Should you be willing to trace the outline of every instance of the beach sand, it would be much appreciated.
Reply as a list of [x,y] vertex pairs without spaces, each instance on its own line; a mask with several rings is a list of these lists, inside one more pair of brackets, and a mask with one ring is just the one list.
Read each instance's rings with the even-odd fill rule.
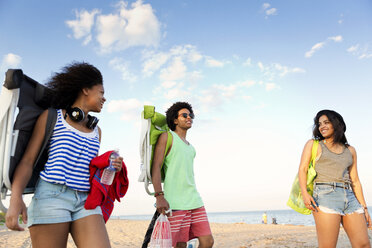
[[[313,247],[317,247],[316,231],[314,226],[274,225],[236,223],[232,224],[225,224],[211,223],[211,227],[215,241],[214,247],[219,248],[237,248],[260,247],[298,248],[303,247],[308,248]],[[108,220],[107,227],[111,242],[112,248],[137,248],[141,246],[149,221],[115,220]],[[3,224],[0,228],[0,246],[8,248],[22,248],[31,247],[31,242],[28,230],[21,232],[9,231]],[[351,247],[350,243],[343,229],[341,229],[338,241],[337,248],[344,248]],[[68,247],[71,248],[76,247],[69,236]],[[369,230],[370,241],[372,237],[372,231]]]

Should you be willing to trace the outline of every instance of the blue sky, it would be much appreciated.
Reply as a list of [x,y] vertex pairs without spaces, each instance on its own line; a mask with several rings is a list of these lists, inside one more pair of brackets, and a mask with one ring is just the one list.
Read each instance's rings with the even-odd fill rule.
[[116,206],[113,214],[147,214],[153,212],[154,199],[146,195],[141,183],[136,182],[139,175],[139,118],[143,104],[153,104],[160,113],[176,101],[190,101],[197,115],[194,124],[187,137],[196,148],[195,170],[197,185],[208,211],[236,211],[284,209],[290,188],[298,166],[303,146],[311,136],[312,120],[320,109],[333,109],[343,115],[347,125],[347,138],[358,152],[358,168],[367,203],[372,204],[372,156],[370,150],[372,143],[371,125],[372,61],[372,3],[368,1],[232,1],[69,1],[0,1],[0,72],[3,76],[7,68],[20,68],[29,76],[44,84],[51,74],[72,61],[84,61],[94,64],[103,74],[107,101],[102,112],[98,114],[103,135],[101,152],[118,147],[129,169],[130,188],[122,203]]

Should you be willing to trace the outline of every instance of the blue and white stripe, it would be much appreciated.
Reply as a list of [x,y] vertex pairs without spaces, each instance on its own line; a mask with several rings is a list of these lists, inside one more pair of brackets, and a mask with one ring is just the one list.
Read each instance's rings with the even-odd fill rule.
[[54,128],[53,134],[50,140],[48,159],[44,169],[40,174],[40,177],[44,180],[53,183],[63,184],[73,189],[81,191],[89,191],[90,187],[89,178],[89,166],[91,159],[95,157],[98,153],[100,145],[99,140],[99,135],[97,126],[91,133],[85,133],[76,129],[67,123],[63,117],[61,110],[57,110],[58,114],[56,124]]

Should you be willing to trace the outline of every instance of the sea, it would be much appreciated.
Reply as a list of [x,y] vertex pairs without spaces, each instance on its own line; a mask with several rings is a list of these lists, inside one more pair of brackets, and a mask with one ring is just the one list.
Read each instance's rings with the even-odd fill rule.
[[[267,223],[272,225],[275,217],[276,224],[300,225],[307,226],[315,226],[314,220],[312,215],[306,215],[300,214],[295,211],[291,210],[266,210],[268,211],[253,211],[231,212],[207,212],[209,222],[214,223],[237,223],[258,224],[262,223],[262,215],[266,212],[267,216]],[[120,216],[112,216],[111,219],[136,220],[151,220],[152,215],[124,215]]]

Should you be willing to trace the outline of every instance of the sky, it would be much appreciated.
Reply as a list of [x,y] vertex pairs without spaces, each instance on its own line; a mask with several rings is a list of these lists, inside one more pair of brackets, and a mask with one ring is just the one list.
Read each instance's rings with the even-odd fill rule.
[[335,110],[343,116],[347,126],[346,136],[350,144],[355,147],[358,155],[358,170],[367,204],[372,206],[372,132],[372,69],[372,2],[365,0],[356,1],[342,0],[298,0],[280,1],[266,0],[236,1],[96,1],[0,0],[0,76],[9,68],[20,68],[27,75],[41,83],[46,83],[52,74],[73,61],[84,61],[94,65],[103,73],[106,102],[101,113],[94,114],[99,118],[103,136],[100,153],[118,148],[127,166],[130,184],[127,195],[115,207],[113,215],[153,214],[155,198],[147,195],[142,184],[137,181],[140,171],[139,139],[140,133],[140,115],[144,104],[154,105],[161,114],[176,101],[190,101],[196,115],[192,129],[188,131],[187,138],[196,149],[194,168],[197,187],[209,212],[220,212],[289,209],[286,205],[292,183],[297,171],[304,145],[312,136],[313,119],[318,111],[325,109]]

